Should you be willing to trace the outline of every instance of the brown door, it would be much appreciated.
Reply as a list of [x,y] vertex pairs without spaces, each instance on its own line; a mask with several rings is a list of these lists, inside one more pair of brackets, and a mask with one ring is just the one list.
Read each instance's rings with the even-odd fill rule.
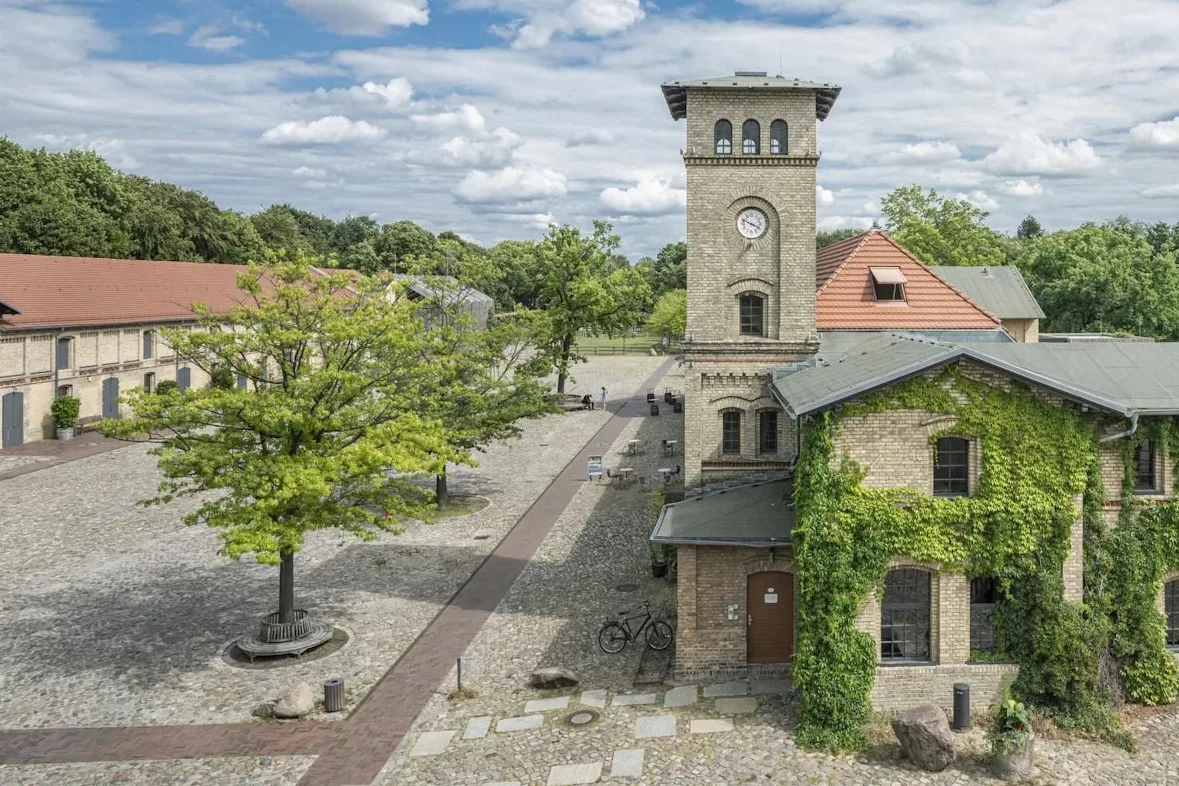
[[749,575],[747,587],[747,661],[751,663],[790,663],[793,658],[794,591],[792,574],[783,572],[764,572]]

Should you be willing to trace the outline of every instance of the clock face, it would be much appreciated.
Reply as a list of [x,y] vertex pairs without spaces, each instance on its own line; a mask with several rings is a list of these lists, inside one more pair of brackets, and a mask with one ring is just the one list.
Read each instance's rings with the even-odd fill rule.
[[765,234],[768,224],[766,216],[762,211],[756,208],[746,208],[737,215],[737,227],[740,234],[747,239],[756,239]]

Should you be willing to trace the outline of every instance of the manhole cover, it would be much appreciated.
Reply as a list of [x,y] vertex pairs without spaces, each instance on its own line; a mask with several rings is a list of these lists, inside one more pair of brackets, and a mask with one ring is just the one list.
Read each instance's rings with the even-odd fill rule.
[[619,584],[621,585],[616,586],[616,591],[624,593],[628,593],[633,592],[639,589],[639,585],[632,583]]
[[581,710],[573,713],[565,719],[566,724],[575,727],[585,726],[594,722],[599,718],[599,714],[590,710]]

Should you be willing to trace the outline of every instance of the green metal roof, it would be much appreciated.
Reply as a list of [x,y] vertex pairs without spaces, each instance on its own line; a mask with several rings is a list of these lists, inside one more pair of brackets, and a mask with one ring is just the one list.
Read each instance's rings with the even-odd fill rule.
[[677,120],[686,118],[687,108],[686,89],[747,89],[793,91],[813,91],[816,95],[816,117],[820,120],[825,120],[842,88],[829,83],[820,83],[784,77],[780,75],[770,76],[765,72],[737,71],[734,75],[698,80],[678,81],[663,83],[661,87],[673,119]]
[[741,486],[735,486],[666,505],[662,509],[650,540],[655,543],[768,547],[789,545],[795,517],[793,505],[793,478],[787,477]]
[[1046,318],[1017,268],[1010,266],[930,266],[930,270],[956,288],[977,304],[1000,319],[1019,319]]
[[1058,392],[1073,401],[1121,415],[1179,413],[1179,343],[1037,344],[1002,343],[958,344],[911,338],[889,333],[846,333],[824,336],[819,352],[807,362],[776,371],[772,390],[793,418],[829,409],[845,401],[962,359],[971,360],[1017,379]]

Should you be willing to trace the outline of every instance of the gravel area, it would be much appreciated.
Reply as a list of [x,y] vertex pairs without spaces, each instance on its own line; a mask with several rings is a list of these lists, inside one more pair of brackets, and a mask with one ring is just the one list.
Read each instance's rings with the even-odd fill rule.
[[[140,445],[58,465],[0,482],[0,543],[0,628],[7,632],[0,640],[0,714],[6,727],[117,725],[248,721],[251,706],[281,693],[295,678],[318,686],[327,676],[345,676],[350,686],[349,701],[354,704],[405,649],[562,468],[608,418],[608,413],[597,411],[556,415],[525,423],[523,437],[478,455],[479,467],[451,468],[450,491],[487,496],[493,504],[478,513],[429,526],[411,525],[404,534],[363,544],[342,533],[313,533],[296,563],[298,604],[346,629],[352,638],[344,648],[328,657],[278,669],[249,671],[228,666],[220,657],[222,649],[277,604],[277,572],[275,568],[220,558],[216,531],[182,526],[178,519],[198,503],[185,499],[163,507],[141,508],[133,502],[150,494],[160,479],[153,460]],[[603,355],[578,368],[578,377],[628,396],[663,361],[660,357]]]
[[157,786],[294,786],[313,761],[313,757],[256,757],[54,765],[0,766],[0,783],[9,786]]

